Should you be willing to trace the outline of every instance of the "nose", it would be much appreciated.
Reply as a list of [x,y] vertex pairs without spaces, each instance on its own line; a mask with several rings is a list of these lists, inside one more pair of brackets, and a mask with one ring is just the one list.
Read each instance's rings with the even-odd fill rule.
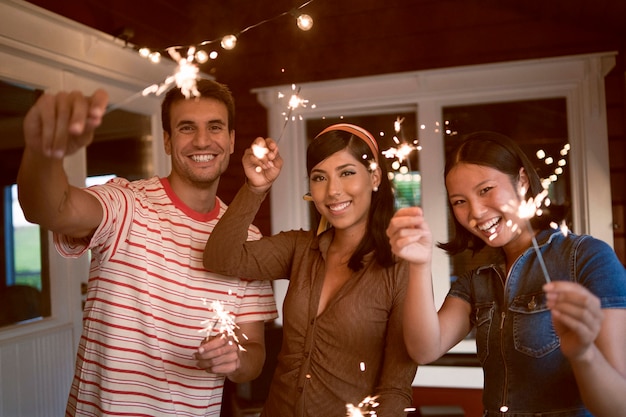
[[479,219],[485,214],[487,210],[485,206],[477,202],[470,202],[469,205],[470,205],[470,209],[469,213],[473,219]]
[[198,129],[193,139],[193,144],[198,147],[202,148],[208,146],[211,142],[212,141],[211,136],[208,130],[206,129]]
[[329,178],[327,188],[327,192],[329,196],[333,196],[340,195],[342,191],[342,185],[340,179],[333,176]]

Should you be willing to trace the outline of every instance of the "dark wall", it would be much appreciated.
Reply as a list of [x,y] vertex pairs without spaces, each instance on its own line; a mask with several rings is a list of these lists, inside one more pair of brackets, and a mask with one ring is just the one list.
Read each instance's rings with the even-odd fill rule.
[[[237,143],[230,169],[220,184],[220,193],[228,203],[243,182],[243,172],[239,163],[243,151],[255,137],[267,135],[266,113],[250,90],[259,87],[459,66],[617,50],[617,66],[607,78],[607,100],[616,249],[625,263],[624,225],[626,197],[624,193],[626,151],[624,125],[626,113],[624,76],[626,45],[626,2],[619,0],[590,1],[586,0],[551,1],[539,0],[338,0],[277,0],[252,2],[248,0],[188,0],[181,2],[155,1],[148,8],[144,2],[85,0],[31,0],[35,4],[136,45],[157,49],[177,45],[190,45],[208,41],[206,48],[219,50],[219,58],[203,66],[202,71],[229,85],[237,98]],[[313,28],[306,33],[296,28],[294,17],[287,12],[306,3],[301,10],[314,18]],[[218,45],[221,37],[254,26],[239,36],[236,48],[230,51],[221,50]],[[269,202],[265,201],[256,222],[264,233],[270,232]]]

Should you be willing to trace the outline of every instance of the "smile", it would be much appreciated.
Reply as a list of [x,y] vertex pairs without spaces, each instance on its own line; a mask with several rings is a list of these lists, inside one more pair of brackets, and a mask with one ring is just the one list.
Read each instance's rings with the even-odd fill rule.
[[487,222],[477,226],[479,230],[484,232],[487,231],[490,233],[494,233],[497,225],[501,222],[501,217],[497,217]]
[[332,212],[338,212],[343,210],[352,204],[351,203],[349,200],[348,202],[344,202],[336,204],[330,205],[328,205],[329,210]]
[[214,155],[210,154],[203,154],[201,155],[192,155],[190,158],[195,162],[208,162],[214,159],[215,157]]

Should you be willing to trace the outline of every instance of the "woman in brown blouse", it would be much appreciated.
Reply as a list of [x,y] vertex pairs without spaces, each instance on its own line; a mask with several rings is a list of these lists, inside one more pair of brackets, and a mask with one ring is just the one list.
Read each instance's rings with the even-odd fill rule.
[[[379,405],[375,410],[379,417],[401,417],[411,402],[411,384],[417,368],[406,352],[403,341],[401,320],[408,275],[407,263],[393,256],[385,230],[394,212],[392,188],[376,142],[370,133],[356,125],[338,124],[325,129],[310,144],[307,151],[307,170],[309,177],[310,197],[321,217],[317,232],[300,230],[287,231],[256,241],[246,241],[248,227],[284,163],[273,140],[258,138],[242,159],[247,180],[212,233],[204,253],[204,267],[218,273],[252,279],[290,279],[283,307],[283,344],[262,416],[269,417],[307,416],[314,417],[346,416],[347,404],[358,404],[367,397],[375,397]],[[264,150],[255,156],[254,148]]]

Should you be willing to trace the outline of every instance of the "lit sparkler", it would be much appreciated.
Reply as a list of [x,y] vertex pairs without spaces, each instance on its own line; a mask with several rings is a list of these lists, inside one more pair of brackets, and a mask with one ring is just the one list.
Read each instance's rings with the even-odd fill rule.
[[[288,102],[287,111],[283,113],[285,120],[283,126],[279,135],[275,142],[278,144],[283,136],[287,125],[294,117],[292,114],[293,110],[302,107],[306,107],[309,101],[309,100],[303,98],[299,95],[300,91],[300,87],[296,87],[296,85],[292,83],[292,93]],[[269,149],[266,147],[253,144],[252,149],[254,156],[260,159],[269,153]],[[280,91],[277,96],[280,99],[286,96]],[[262,171],[261,167],[256,167],[255,170],[258,174]]]
[[[299,95],[301,88],[296,86],[295,84],[292,84],[292,93],[288,101],[287,111],[282,114],[285,116],[285,121],[283,125],[282,129],[276,141],[277,144],[282,137],[287,125],[289,121],[293,119],[292,113],[294,109],[301,107],[306,107],[309,101],[309,100],[303,98]],[[283,98],[286,96],[280,92],[278,94],[278,99]]]
[[[550,201],[547,197],[548,191],[545,189],[535,197],[532,197],[527,200],[522,200],[519,204],[517,210],[517,216],[521,219],[525,221],[527,229],[530,232],[533,248],[536,254],[546,282],[552,282],[539,247],[530,220],[535,215],[540,216],[542,213],[541,206],[544,201],[546,206],[550,205]],[[508,205],[502,209],[511,213],[513,204]],[[516,231],[516,225],[511,225],[511,223],[507,221],[507,226],[512,226],[512,230]],[[523,187],[520,192],[520,195],[524,196],[526,191]],[[494,233],[489,239],[495,238],[496,234]]]
[[[395,202],[396,209],[409,206],[417,206],[421,204],[421,177],[418,172],[413,172],[411,168],[410,154],[415,150],[419,150],[417,138],[411,144],[402,136],[402,124],[406,118],[397,117],[393,124],[395,133],[392,139],[397,146],[388,149],[382,152],[385,157],[396,159],[391,165],[393,171],[389,173],[389,177],[392,181],[394,186]],[[406,159],[406,166],[401,165]]]
[[402,123],[404,122],[404,118],[397,117],[393,124],[395,133],[392,139],[397,146],[388,149],[382,152],[383,155],[388,158],[396,158],[400,164],[405,160],[407,161],[409,171],[411,170],[409,156],[414,150],[419,150],[416,139],[413,143],[408,143],[404,138],[400,139],[402,135]]
[[195,47],[191,47],[188,51],[187,57],[183,57],[173,48],[168,49],[169,54],[178,64],[175,72],[171,76],[167,77],[163,83],[159,84],[153,84],[145,88],[141,91],[120,102],[107,107],[106,114],[121,107],[121,106],[130,102],[140,97],[154,94],[158,96],[169,89],[174,84],[180,89],[182,94],[188,99],[192,96],[197,97],[201,95],[197,88],[197,83],[199,68],[195,62]]
[[[215,313],[212,317],[201,322],[201,325],[206,326],[198,331],[205,333],[205,340],[208,340],[212,333],[216,332],[224,337],[231,337],[241,351],[245,351],[245,348],[241,344],[235,330],[240,328],[235,322],[233,314],[225,309],[220,301],[214,300],[210,302],[211,310]],[[208,300],[203,298],[202,301],[205,306],[208,302]],[[242,337],[247,338],[246,334],[242,334]]]

